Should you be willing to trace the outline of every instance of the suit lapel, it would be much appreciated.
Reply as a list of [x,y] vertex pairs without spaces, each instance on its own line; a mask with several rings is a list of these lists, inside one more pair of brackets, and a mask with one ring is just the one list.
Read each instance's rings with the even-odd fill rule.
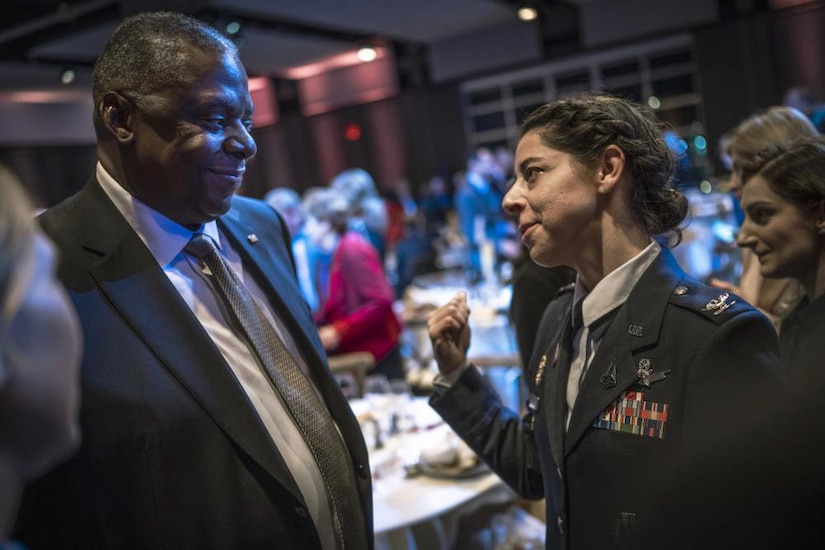
[[[659,255],[641,277],[608,329],[584,378],[572,413],[564,451],[569,454],[599,414],[639,379],[634,357],[639,351],[654,348],[658,342],[665,311],[673,290],[684,274],[669,251],[664,247]],[[602,383],[602,378],[608,371],[615,372],[616,385]]]
[[[303,355],[311,376],[344,436],[345,443],[359,462],[366,464],[368,460],[366,447],[357,421],[328,367],[325,352],[318,336],[314,320],[298,289],[297,284],[285,284],[289,281],[296,281],[287,249],[284,254],[277,257],[275,248],[262,246],[261,240],[248,238],[254,234],[253,228],[241,220],[237,211],[233,210],[220,218],[219,225],[242,257],[244,268],[248,269],[289,331]],[[271,284],[279,280],[283,285]]]
[[543,393],[543,398],[546,403],[545,411],[552,453],[557,465],[563,465],[565,430],[565,420],[567,408],[566,395],[567,380],[569,373],[570,361],[569,354],[564,345],[565,334],[570,330],[572,297],[572,292],[569,303],[566,308],[563,320],[546,351],[546,366],[544,374],[545,387]]
[[177,292],[144,244],[98,186],[98,191],[91,194],[92,211],[98,222],[85,223],[84,247],[98,251],[102,258],[90,268],[91,275],[112,305],[156,356],[162,365],[169,371],[221,429],[301,502],[302,497],[279,454],[236,379],[206,332]]

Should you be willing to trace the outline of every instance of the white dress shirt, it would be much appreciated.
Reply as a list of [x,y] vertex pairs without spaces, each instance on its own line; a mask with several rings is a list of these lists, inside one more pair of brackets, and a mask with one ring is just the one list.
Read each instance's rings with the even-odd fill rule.
[[[570,417],[578,395],[580,385],[596,353],[606,330],[591,331],[595,323],[623,305],[639,280],[661,251],[660,245],[653,240],[645,249],[628,261],[607,275],[588,293],[577,276],[573,298],[574,318],[578,313],[578,305],[581,304],[581,326],[572,336],[572,356],[568,379],[566,398],[568,404],[565,427],[569,425]],[[572,318],[573,327],[577,326],[577,320]]]
[[[193,312],[223,356],[262,422],[300,489],[319,534],[323,550],[334,550],[337,546],[328,498],[320,472],[309,448],[257,357],[246,342],[232,327],[228,319],[223,302],[216,294],[209,279],[202,271],[197,260],[183,253],[183,249],[195,233],[166,217],[135,198],[119,185],[98,162],[96,174],[103,189],[155,258],[174,287]],[[237,274],[301,368],[307,373],[306,363],[291,336],[252,277],[245,272],[238,252],[232,248],[228,239],[222,238],[216,223],[212,221],[203,225],[200,231],[212,239],[231,268]]]

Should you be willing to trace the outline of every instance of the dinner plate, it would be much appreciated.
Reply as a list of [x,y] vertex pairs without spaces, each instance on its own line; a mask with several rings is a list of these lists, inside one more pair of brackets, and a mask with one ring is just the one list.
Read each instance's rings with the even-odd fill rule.
[[480,476],[490,472],[489,467],[482,462],[470,466],[458,465],[454,466],[430,465],[424,462],[418,463],[418,468],[421,474],[430,477],[442,479],[466,479]]

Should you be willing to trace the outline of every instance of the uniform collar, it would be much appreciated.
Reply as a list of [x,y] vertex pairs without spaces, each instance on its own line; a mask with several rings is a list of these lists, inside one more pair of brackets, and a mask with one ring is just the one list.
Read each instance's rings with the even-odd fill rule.
[[[588,327],[625,303],[636,284],[661,251],[661,246],[653,240],[644,250],[608,274],[589,292],[585,288],[582,282],[581,277],[577,276],[573,299],[573,312],[581,311],[583,326]],[[572,319],[574,326],[578,320]]]

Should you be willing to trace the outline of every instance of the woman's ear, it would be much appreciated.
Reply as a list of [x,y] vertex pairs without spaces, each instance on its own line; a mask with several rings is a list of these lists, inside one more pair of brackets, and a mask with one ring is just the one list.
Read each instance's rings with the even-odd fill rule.
[[135,110],[134,106],[132,102],[117,92],[108,92],[104,96],[99,107],[100,111],[100,118],[103,122],[104,127],[108,130],[109,134],[113,136],[115,140],[122,144],[129,144],[134,138],[132,126]]
[[625,156],[623,150],[612,143],[604,149],[597,165],[598,191],[601,194],[607,194],[611,193],[619,181],[624,172],[625,160]]

